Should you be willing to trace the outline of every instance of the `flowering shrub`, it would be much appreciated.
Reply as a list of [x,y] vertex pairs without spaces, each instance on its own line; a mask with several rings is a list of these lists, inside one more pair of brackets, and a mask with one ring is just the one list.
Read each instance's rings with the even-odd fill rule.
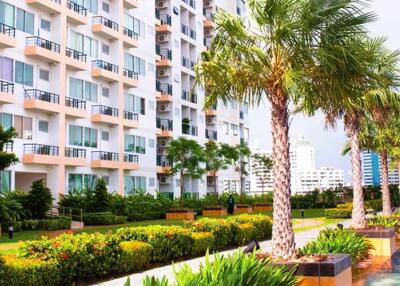
[[392,215],[388,217],[382,216],[375,216],[369,219],[368,221],[368,225],[373,226],[393,227],[395,230],[397,236],[399,236],[400,234],[400,213],[393,213]]
[[204,255],[205,254],[207,250],[215,250],[215,242],[214,237],[211,233],[207,232],[193,232],[191,235],[193,242],[191,253],[194,256],[200,255]]
[[237,245],[242,245],[254,239],[255,237],[255,228],[253,224],[249,223],[240,223],[242,224],[237,224],[235,228],[234,243]]
[[146,243],[137,241],[125,241],[120,243],[120,247],[122,252],[118,262],[119,265],[118,270],[119,273],[131,273],[145,268],[149,263],[151,259],[151,254],[153,250],[152,246]]
[[[260,214],[256,215],[245,214],[241,214],[243,215],[233,216],[227,219],[229,220],[239,224],[244,224],[248,223],[254,226],[253,233],[254,231],[253,236],[251,239],[262,240],[270,239],[272,236],[272,218],[268,216]],[[239,240],[240,244],[243,240]]]

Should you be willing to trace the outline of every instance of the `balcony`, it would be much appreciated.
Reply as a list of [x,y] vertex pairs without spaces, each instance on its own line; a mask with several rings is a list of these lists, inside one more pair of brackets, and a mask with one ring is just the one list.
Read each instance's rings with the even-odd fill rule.
[[217,139],[217,131],[212,130],[208,129],[205,130],[205,135],[206,139],[212,140],[216,141]]
[[70,166],[85,166],[86,164],[86,150],[84,149],[75,148],[65,147],[65,156],[64,161],[65,165]]
[[194,9],[196,8],[196,4],[195,0],[182,0],[182,2],[186,3],[188,5],[192,8]]
[[155,22],[156,26],[157,26],[161,25],[160,14],[160,13],[159,9],[155,8],[155,12],[156,24]]
[[91,167],[93,168],[114,169],[118,169],[120,165],[119,160],[119,154],[117,153],[101,151],[92,151],[92,158]]
[[181,24],[181,33],[194,40],[196,40],[197,35],[195,30],[191,29],[186,25],[185,24]]
[[59,95],[50,92],[34,89],[26,89],[25,92],[24,109],[30,109],[43,111],[47,113],[60,113],[61,109],[59,102]]
[[0,48],[15,48],[16,46],[16,40],[15,36],[16,30],[15,28],[2,23],[0,23]]
[[0,104],[6,104],[13,103],[15,102],[14,87],[14,83],[7,82],[0,80]]
[[169,119],[166,119],[156,118],[156,126],[157,130],[156,131],[156,135],[160,137],[167,137],[169,138],[173,137],[173,121]]
[[172,67],[172,51],[166,48],[162,49],[159,49],[156,51],[158,56],[160,56],[160,60],[156,62],[156,66],[159,67]]
[[66,115],[73,117],[80,118],[84,118],[86,115],[86,101],[79,99],[70,97],[66,97],[65,100],[65,111]]
[[115,82],[119,80],[118,67],[119,66],[100,60],[93,60],[92,63],[92,74],[91,72],[92,77],[97,78],[111,82]]
[[119,38],[120,37],[118,23],[115,22],[102,16],[96,16],[92,17],[92,31],[93,33],[101,36],[110,40],[115,40]]
[[138,124],[139,116],[137,113],[135,113],[128,111],[124,110],[123,113],[124,116],[123,123],[124,126],[130,128],[138,128]]
[[156,100],[159,102],[172,102],[173,100],[173,94],[172,85],[167,83],[161,83],[160,81],[156,81],[156,90],[158,94],[156,96]]
[[87,9],[84,7],[70,0],[66,0],[67,11],[66,9],[67,20],[74,24],[81,25],[86,25],[88,21],[87,16]]
[[167,32],[171,32],[172,30],[171,23],[171,16],[167,14],[161,14],[159,15],[160,25],[156,26],[156,32],[163,33]]
[[195,61],[191,60],[188,58],[184,56],[182,58],[182,63],[181,61],[182,66],[188,69],[193,70],[195,65]]
[[139,159],[138,155],[132,154],[126,154],[125,152],[124,156],[123,169],[130,170],[138,170],[139,168]]
[[57,14],[61,13],[62,10],[61,5],[61,0],[26,0],[26,3],[35,7],[38,9],[45,11],[51,14]]
[[181,99],[195,104],[197,103],[197,94],[184,90],[182,90],[182,92]]
[[125,68],[124,67],[123,74],[123,82],[125,87],[132,88],[137,88],[138,86],[138,74],[132,71]]
[[205,11],[204,15],[205,17],[205,21],[204,19],[203,24],[204,28],[209,29],[215,28],[214,17],[214,13],[213,13],[209,11]]
[[190,135],[193,136],[197,136],[198,134],[197,130],[197,126],[191,125],[184,121],[182,121],[182,134]]
[[87,69],[88,66],[87,61],[87,55],[81,52],[74,50],[70,48],[66,48],[66,63],[67,67],[73,70],[79,71],[83,71]]
[[118,109],[107,106],[101,105],[93,105],[92,108],[92,113],[91,120],[92,122],[109,124],[110,125],[118,125],[120,120],[119,119],[119,113]]
[[213,107],[205,111],[205,115],[208,116],[216,116],[217,114],[217,107],[215,104]]
[[126,9],[130,9],[137,8],[138,6],[138,0],[123,0],[123,4]]
[[60,45],[51,41],[41,38],[37,36],[33,36],[31,37],[27,37],[26,40],[25,55],[28,56],[40,59],[49,63],[55,63],[55,62],[59,63],[61,60]]
[[239,111],[239,116],[240,120],[244,120],[244,111]]
[[24,144],[24,151],[23,160],[22,160],[24,164],[39,164],[54,165],[58,165],[60,160],[59,153],[59,147],[55,146],[40,144],[36,144]]
[[165,155],[157,154],[157,163],[156,161],[157,171],[156,169],[157,174],[165,174],[170,172],[172,164],[171,163],[167,158]]
[[138,47],[138,34],[131,30],[125,27],[123,29],[123,35],[122,37],[124,46],[128,48],[134,48]]
[[207,51],[208,50],[211,48],[212,40],[211,38],[205,38],[204,36],[203,40],[203,44]]

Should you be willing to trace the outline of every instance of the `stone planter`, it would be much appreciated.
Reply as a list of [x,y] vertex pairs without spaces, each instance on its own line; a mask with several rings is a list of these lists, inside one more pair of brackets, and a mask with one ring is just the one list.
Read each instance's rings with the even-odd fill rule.
[[252,213],[253,211],[253,207],[250,205],[237,205],[234,211],[234,215],[235,214]]
[[353,230],[357,233],[366,237],[374,247],[371,251],[371,255],[376,256],[392,256],[397,249],[396,244],[396,236],[394,228],[378,228],[374,229],[361,229]]
[[334,254],[336,255],[331,255],[326,259],[319,262],[288,262],[276,263],[276,265],[285,265],[289,269],[298,266],[296,273],[299,279],[297,285],[300,286],[352,286],[351,256],[347,254]]
[[166,213],[166,219],[169,220],[194,220],[195,218],[195,212],[193,211],[172,211]]
[[268,211],[272,211],[273,209],[272,205],[264,204],[254,204],[253,207],[254,212]]
[[215,208],[203,209],[202,214],[204,216],[211,217],[222,216],[226,216],[227,214],[227,209],[223,207],[221,208]]

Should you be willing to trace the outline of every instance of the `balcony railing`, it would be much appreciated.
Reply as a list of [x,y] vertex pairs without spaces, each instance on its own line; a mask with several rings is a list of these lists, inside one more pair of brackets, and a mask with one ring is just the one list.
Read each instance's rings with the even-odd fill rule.
[[115,22],[102,16],[95,16],[93,17],[92,18],[92,23],[95,24],[101,24],[107,27],[116,31],[118,31],[118,23]]
[[99,160],[114,161],[118,161],[119,159],[119,155],[118,153],[102,151],[92,151],[92,160]]
[[116,117],[120,116],[119,115],[119,111],[118,109],[107,106],[101,105],[93,105],[92,108],[92,114],[100,114]]
[[93,60],[92,63],[92,67],[95,68],[100,68],[114,73],[118,73],[118,66],[104,61],[102,60]]
[[213,21],[214,19],[215,14],[213,12],[209,11],[208,11],[204,9],[203,12],[203,14],[207,20],[209,20]]
[[123,34],[129,37],[129,38],[133,38],[133,39],[137,40],[139,35],[133,31],[125,27],[123,29]]
[[162,25],[167,25],[171,26],[172,21],[171,20],[171,16],[167,14],[160,14],[160,16],[159,20],[160,20]]
[[9,93],[13,94],[14,92],[14,83],[7,82],[0,80],[0,92]]
[[196,8],[196,1],[194,0],[182,0],[182,1],[190,6],[194,9]]
[[172,60],[172,51],[166,48],[164,48],[159,50],[159,54],[157,54],[161,56],[161,59],[165,59]]
[[207,139],[217,140],[217,131],[206,129],[205,131],[205,135]]
[[35,89],[26,89],[25,92],[25,99],[27,99],[34,100],[32,99],[44,101],[52,103],[59,104],[59,96],[60,95],[49,92]]
[[15,36],[16,28],[15,28],[3,23],[0,23],[0,33],[11,37],[15,38]]
[[160,13],[159,9],[155,8],[155,15],[156,19],[160,20]]
[[195,64],[195,61],[190,60],[190,59],[183,56],[182,59],[182,66],[183,66],[189,69],[193,69]]
[[203,38],[203,45],[208,49],[212,48],[211,47],[212,39],[210,38]]
[[40,47],[51,51],[56,53],[60,53],[60,45],[51,41],[47,40],[37,36],[26,37],[26,45],[28,46],[32,46],[32,45]]
[[24,154],[30,154],[45,155],[58,156],[59,154],[59,148],[58,146],[54,146],[41,144],[37,144],[33,143],[34,144],[24,144]]
[[124,76],[130,79],[134,79],[137,80],[138,78],[138,74],[133,71],[129,70],[125,68],[124,67],[123,74]]
[[240,111],[239,114],[240,119],[242,119],[243,121],[244,117],[244,111]]
[[187,36],[189,36],[189,27],[184,24],[181,24],[181,33]]
[[163,131],[173,131],[173,120],[167,119],[156,118],[156,128],[158,128],[162,130]]
[[184,100],[189,101],[193,103],[197,103],[197,94],[189,92],[190,91],[182,90],[182,94],[181,98]]
[[196,40],[196,35],[197,35],[195,30],[191,29],[190,30],[189,37],[195,40]]
[[123,111],[124,119],[134,121],[138,121],[139,119],[139,115],[136,113],[135,113],[128,111],[125,110]]
[[197,126],[190,125],[182,122],[182,133],[185,134],[195,136],[197,136],[198,132],[197,131]]
[[87,55],[83,53],[76,50],[70,48],[66,48],[66,56],[80,61],[85,62],[87,61]]
[[66,97],[65,100],[65,105],[69,107],[85,110],[86,110],[86,101],[79,99],[70,97]]
[[67,0],[67,8],[81,15],[86,16],[87,16],[87,8],[84,7],[76,3],[69,0]]
[[6,152],[13,152],[13,144],[14,146],[13,142],[8,142],[3,145],[3,150],[1,151]]
[[157,163],[156,161],[157,166],[166,167],[171,167],[172,165],[171,161],[167,159],[167,156],[165,155],[157,154]]
[[86,150],[84,149],[75,148],[65,147],[65,157],[76,158],[86,158]]
[[124,162],[133,163],[138,163],[139,159],[139,156],[134,154],[126,154],[125,152],[124,157]]
[[172,95],[173,93],[173,88],[171,84],[165,83],[161,83],[161,82],[157,80],[156,83],[156,91],[163,93],[161,94]]

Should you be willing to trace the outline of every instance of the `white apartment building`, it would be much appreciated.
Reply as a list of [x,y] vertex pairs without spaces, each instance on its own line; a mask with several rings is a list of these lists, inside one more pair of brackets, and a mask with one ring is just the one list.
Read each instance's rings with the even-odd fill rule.
[[[251,186],[251,193],[255,195],[260,195],[264,193],[271,192],[273,191],[273,185],[274,181],[272,168],[269,170],[263,165],[258,162],[252,161],[251,166],[250,178]],[[261,151],[257,151],[253,153],[271,157],[273,152]]]
[[[229,107],[216,106],[216,110],[203,112],[204,92],[201,87],[194,87],[195,75],[193,69],[201,51],[205,49],[210,42],[213,32],[212,16],[218,7],[237,13],[244,11],[240,1],[216,1],[170,0],[5,0],[0,2],[0,122],[3,127],[14,126],[19,136],[11,147],[21,161],[0,174],[0,187],[28,191],[32,181],[43,178],[52,191],[55,198],[71,190],[93,185],[96,177],[105,177],[110,191],[125,194],[140,188],[152,193],[158,190],[169,196],[179,196],[176,178],[166,176],[169,166],[165,159],[164,148],[169,139],[184,136],[198,140],[202,144],[208,140],[218,140],[233,144],[248,139],[248,127],[246,121],[245,107],[234,103]],[[207,177],[188,182],[188,189],[196,196],[203,196],[207,191]],[[230,186],[238,177],[236,170],[228,170],[218,175],[218,184]]]

